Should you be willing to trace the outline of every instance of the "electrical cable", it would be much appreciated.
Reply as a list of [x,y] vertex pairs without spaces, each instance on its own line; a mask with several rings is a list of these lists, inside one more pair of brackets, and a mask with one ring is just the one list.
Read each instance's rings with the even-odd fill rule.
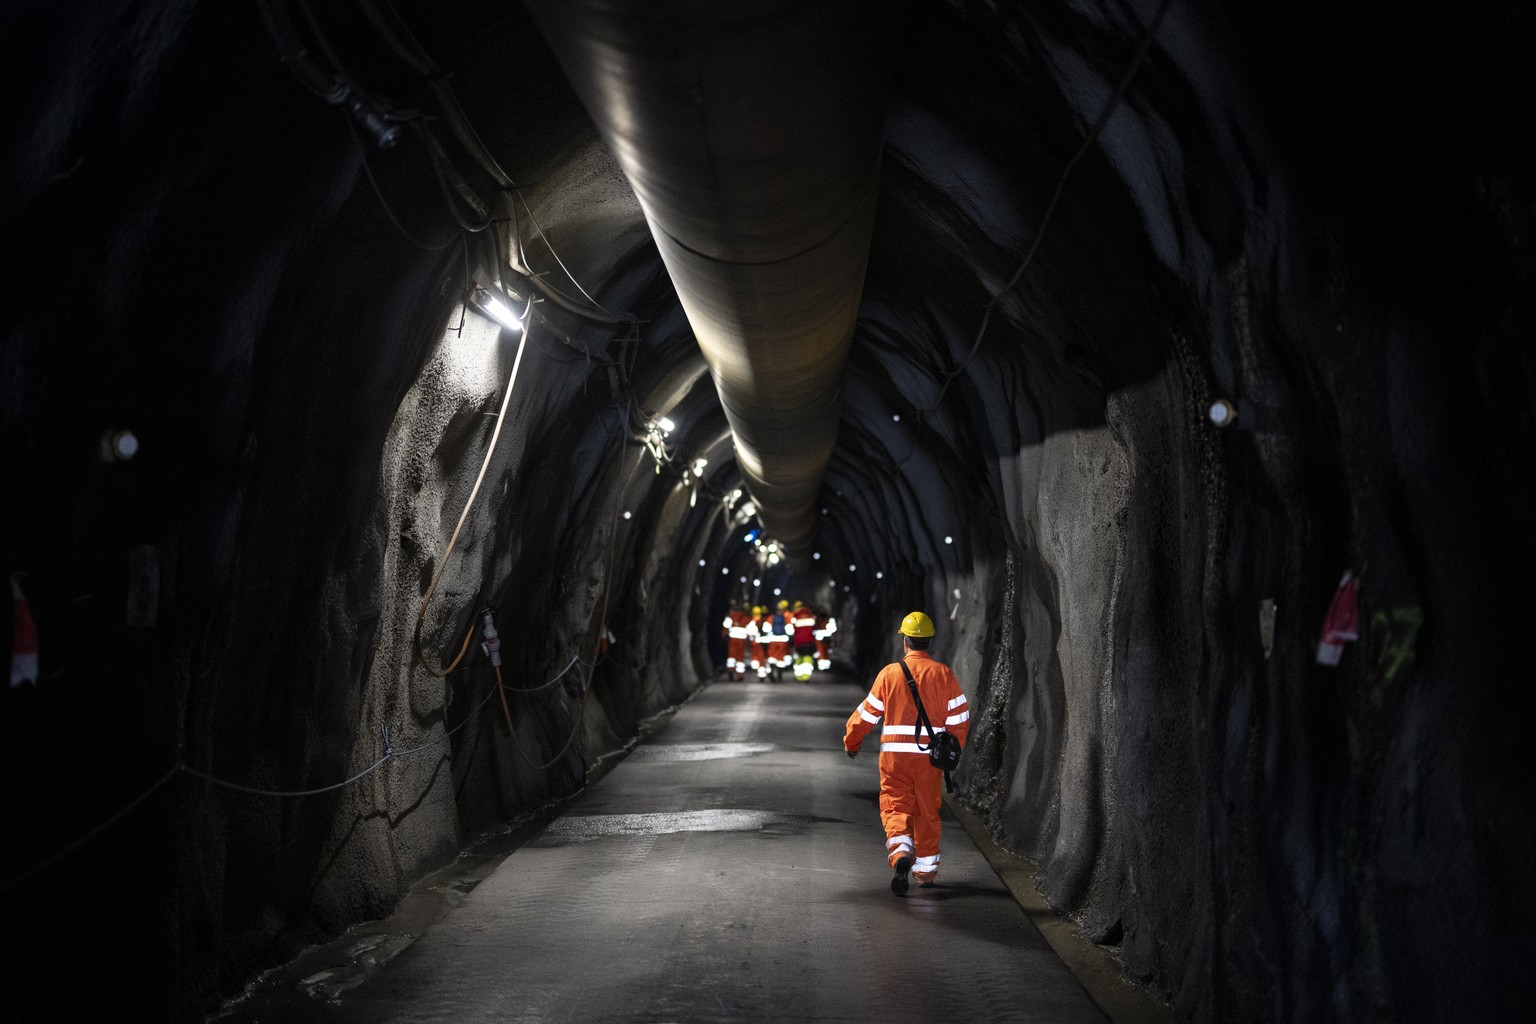
[[337,104],[345,98],[346,84],[334,74],[328,76],[309,59],[307,50],[298,40],[297,31],[283,6],[270,0],[260,0],[258,5],[269,33],[279,50],[279,58],[304,88],[328,103]]
[[105,820],[57,852],[40,862],[0,884],[0,895],[6,892],[45,870],[89,843],[93,839],[123,818],[171,781],[181,769],[177,766],[169,770],[157,781]]
[[[484,231],[492,222],[491,214],[480,212],[485,205],[464,180],[426,124],[424,116],[417,110],[398,110],[369,93],[345,69],[309,5],[299,0],[299,7],[319,47],[333,67],[328,76],[309,57],[281,0],[261,0],[260,7],[269,32],[279,50],[281,59],[308,91],[332,104],[344,107],[353,141],[375,194],[393,226],[412,244],[428,252],[446,248],[453,239],[435,245],[419,239],[403,225],[384,196],[358,134],[357,122],[361,120],[374,135],[382,148],[394,144],[395,131],[388,122],[409,122],[422,137],[446,206],[461,229],[474,233]],[[484,219],[480,224],[472,223],[460,214],[453,190]]]
[[[0,896],[80,849],[129,814],[182,772],[223,789],[272,798],[305,798],[339,790],[360,781],[389,761],[439,746],[472,721],[493,697],[500,696],[511,729],[510,712],[505,700],[505,691],[535,693],[553,687],[578,663],[587,668],[581,691],[582,707],[569,737],[556,755],[539,769],[551,768],[568,750],[585,718],[585,698],[600,657],[594,657],[590,666],[577,655],[546,683],[531,688],[509,687],[503,682],[500,667],[496,665],[496,686],[459,724],[431,742],[399,752],[389,748],[387,727],[381,726],[386,751],[367,768],[336,784],[301,790],[276,790],[236,783],[180,763],[98,825],[53,854],[0,884]],[[442,559],[420,607],[413,639],[413,649],[420,666],[442,679],[457,668],[464,657],[475,632],[474,618],[454,661],[440,672],[427,664],[420,637],[428,607],[494,454],[529,336],[533,301],[530,297],[522,318],[522,335],[487,453]],[[599,653],[605,637],[615,546],[611,541],[605,570],[604,597],[595,654]],[[640,464],[638,459],[622,487],[616,490],[612,521],[616,532],[618,506]],[[368,176],[391,219],[395,221],[369,169]],[[422,248],[440,249],[465,235],[457,234],[442,246]],[[408,239],[415,241],[396,220],[395,224]],[[362,149],[353,127],[353,141]],[[634,409],[632,394],[628,408]]]
[[586,663],[581,661],[578,653],[571,660],[559,673],[545,683],[534,687],[517,687],[504,684],[500,684],[505,691],[528,694],[542,692],[562,680],[572,667],[579,663],[585,667]]
[[1163,0],[1146,29],[1129,65],[1085,138],[1059,175],[1039,227],[1021,263],[1007,282],[991,297],[971,349],[956,369],[947,373],[938,397],[932,406],[918,410],[920,415],[934,412],[942,402],[951,382],[963,372],[977,352],[997,302],[1014,288],[1033,260],[1056,209],[1068,178],[1076,165],[1096,140],[1119,104],[1149,50],[1164,17],[1174,0]]
[[519,748],[518,756],[526,764],[539,770],[547,770],[561,760],[569,749],[584,722],[587,696],[590,690],[591,681],[602,652],[602,647],[607,631],[607,614],[611,592],[613,562],[617,545],[616,539],[619,509],[624,495],[643,461],[643,454],[636,461],[622,485],[615,489],[615,499],[611,517],[610,540],[604,577],[602,613],[599,619],[598,634],[594,643],[594,656],[583,681],[583,685],[579,695],[580,707],[569,736],[558,752],[542,765],[535,766],[523,756]]
[[222,788],[249,794],[280,798],[299,798],[319,795],[346,787],[360,780],[370,774],[396,755],[387,751],[364,770],[338,783],[304,790],[271,790],[228,781],[190,767],[182,766],[178,769],[197,778]]
[[[482,214],[483,219],[478,224],[472,224],[462,217],[454,200],[453,193],[456,188],[461,199],[473,208],[478,200],[472,201],[473,191],[454,167],[434,135],[421,123],[414,126],[425,143],[437,182],[445,204],[456,221],[464,231],[478,234],[491,226],[493,219],[489,213]],[[451,176],[453,188],[449,188]]]
[[170,768],[161,778],[103,821],[58,851],[17,875],[0,884],[0,895],[40,873],[82,848],[97,836],[125,817],[179,774],[184,773],[224,789],[255,795],[276,798],[303,798],[332,792],[354,784],[392,760],[413,755],[441,745],[475,719],[484,708],[503,688],[518,692],[538,692],[560,681],[574,664],[582,663],[578,654],[557,675],[541,686],[527,689],[502,687],[498,673],[498,685],[456,725],[432,741],[407,750],[389,750],[364,770],[340,782],[326,786],[302,790],[275,790],[232,782],[182,764]]
[[427,610],[456,544],[460,533],[478,493],[495,452],[530,333],[533,301],[530,296],[522,318],[522,331],[514,363],[489,445],[478,474],[450,539],[419,609],[413,637],[413,649],[420,666],[434,676],[443,677],[456,669],[467,651],[475,629],[472,615],[469,629],[458,653],[447,667],[439,671],[428,663],[421,641]]
[[520,189],[516,193],[517,200],[521,201],[538,235],[544,242],[551,255],[570,281],[593,306],[611,316],[617,316],[592,297],[569,270],[561,259],[547,236]]
[[356,128],[349,117],[347,121],[351,138],[360,158],[367,178],[380,204],[388,218],[401,235],[418,248],[431,252],[442,251],[462,236],[460,232],[455,232],[441,244],[431,244],[421,241],[405,228],[393,211],[375,177],[364,146],[358,136]]
[[449,76],[432,59],[416,39],[403,18],[388,0],[360,0],[360,6],[386,43],[414,70],[426,79],[456,136],[464,147],[481,166],[503,189],[515,188],[515,182],[494,158],[465,113],[448,81]]

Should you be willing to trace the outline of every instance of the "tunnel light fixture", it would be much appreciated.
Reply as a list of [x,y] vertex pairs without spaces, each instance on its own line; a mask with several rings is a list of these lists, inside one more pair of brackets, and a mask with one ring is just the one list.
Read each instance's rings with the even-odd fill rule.
[[755,504],[749,501],[741,507],[741,514],[745,517],[750,518],[756,515],[756,509]]
[[883,571],[877,571],[874,577],[878,580],[883,580]]
[[758,531],[754,530],[750,530],[745,534],[743,539],[745,543],[753,543],[758,538]]
[[820,560],[821,556],[821,552],[813,552],[813,560]]
[[703,471],[708,464],[708,459],[704,457],[700,457],[695,459],[692,465],[692,469],[695,476],[702,476]]
[[849,573],[856,572],[856,565],[850,564],[848,568]]
[[99,456],[102,462],[125,462],[131,460],[139,451],[139,441],[135,433],[130,430],[125,430],[109,431],[102,435],[99,445]]
[[625,510],[623,513],[623,518],[626,520],[630,520],[632,517],[632,512],[629,510]]
[[754,579],[751,584],[755,587],[761,587],[762,583],[761,579]]
[[656,421],[656,426],[663,435],[669,435],[676,430],[676,423],[666,416],[660,416]]
[[745,583],[747,582],[747,578],[746,576],[742,576],[738,578],[741,583]]
[[722,567],[721,571],[722,575],[728,575],[729,571],[729,567]]
[[526,328],[524,318],[531,309],[531,301],[522,318],[517,315],[506,298],[497,291],[477,282],[471,289],[470,303],[483,314],[507,329],[520,333]]
[[1224,398],[1218,398],[1208,407],[1208,417],[1213,424],[1218,427],[1225,427],[1231,425],[1237,417],[1237,411],[1234,405]]
[[780,556],[777,554],[769,554],[768,560],[770,565],[776,565],[780,563]]
[[773,591],[774,596],[781,596],[782,592],[780,588],[775,587]]
[[699,567],[706,567],[707,563],[705,559],[699,559]]
[[892,419],[893,422],[900,422],[900,414],[893,414]]
[[944,541],[946,545],[951,545],[953,542],[953,537],[949,535],[945,535]]

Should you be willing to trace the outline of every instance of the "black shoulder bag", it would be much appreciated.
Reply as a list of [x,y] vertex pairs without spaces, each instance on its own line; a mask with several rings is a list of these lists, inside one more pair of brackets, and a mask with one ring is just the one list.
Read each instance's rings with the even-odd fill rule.
[[954,792],[950,772],[957,767],[961,754],[961,746],[959,741],[952,733],[935,731],[927,714],[912,674],[904,660],[898,662],[906,678],[907,684],[917,707],[918,718],[917,733],[913,738],[921,750],[925,746],[918,737],[925,728],[928,733],[927,750],[931,765],[943,771],[947,791]]

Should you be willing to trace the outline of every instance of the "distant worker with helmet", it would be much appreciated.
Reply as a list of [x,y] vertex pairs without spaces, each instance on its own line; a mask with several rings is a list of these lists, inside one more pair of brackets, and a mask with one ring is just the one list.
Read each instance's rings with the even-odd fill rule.
[[748,661],[749,627],[752,621],[751,615],[740,605],[732,605],[723,622],[723,634],[728,638],[728,654],[726,665],[728,675],[738,681],[744,680]]
[[835,618],[819,608],[815,608],[816,624],[813,635],[815,641],[816,657],[816,669],[823,671],[831,670],[832,665],[830,658],[830,638],[837,628]]
[[760,680],[766,680],[769,674],[769,666],[767,652],[768,617],[764,606],[753,606],[751,620],[748,625],[748,634],[751,651],[751,665]]
[[847,721],[844,745],[849,758],[856,757],[866,736],[883,717],[879,763],[881,782],[879,804],[886,837],[888,860],[894,871],[890,890],[899,896],[907,893],[909,872],[922,887],[934,885],[940,860],[941,771],[929,760],[933,748],[950,743],[941,734],[953,736],[962,747],[968,734],[970,716],[967,700],[951,668],[927,655],[935,633],[931,618],[916,610],[904,618],[898,631],[903,639],[903,660],[882,669],[868,694]]
[[815,639],[814,634],[817,623],[816,613],[799,601],[795,601],[790,623],[792,631],[791,639],[794,655],[793,671],[795,679],[804,682],[811,681],[814,669]]
[[768,633],[768,660],[774,681],[779,680],[782,670],[791,667],[790,646],[791,630],[788,600],[780,600],[775,611],[769,616]]

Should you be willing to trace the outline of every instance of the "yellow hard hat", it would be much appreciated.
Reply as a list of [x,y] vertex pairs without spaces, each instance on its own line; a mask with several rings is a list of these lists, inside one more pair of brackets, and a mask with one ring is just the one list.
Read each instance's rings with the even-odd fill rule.
[[763,614],[765,612],[765,608],[762,606],[753,606],[753,613],[759,615]]
[[794,601],[794,608],[798,610],[804,607],[803,602],[798,600]]
[[899,631],[901,635],[916,638],[932,638],[935,634],[934,624],[929,616],[920,611],[915,611],[908,614],[902,621]]
[[789,606],[789,601],[782,599],[777,604],[778,609],[787,609]]

